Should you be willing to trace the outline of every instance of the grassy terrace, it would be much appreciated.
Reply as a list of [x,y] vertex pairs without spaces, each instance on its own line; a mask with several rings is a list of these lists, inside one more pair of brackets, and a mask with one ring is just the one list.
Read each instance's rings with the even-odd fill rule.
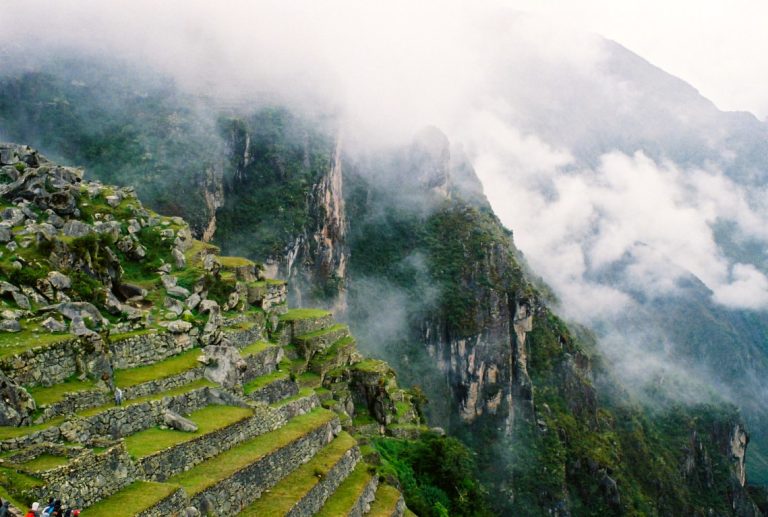
[[348,326],[343,324],[334,324],[334,325],[312,332],[300,335],[295,338],[298,341],[306,341],[332,333],[341,331],[348,330]]
[[120,491],[88,508],[84,513],[90,517],[132,517],[153,506],[174,493],[179,487],[170,484],[141,481],[137,481]]
[[67,341],[76,337],[68,333],[49,333],[45,331],[38,333],[31,329],[27,328],[17,333],[0,333],[0,358],[15,355],[30,349],[43,346],[62,341]]
[[243,388],[246,395],[258,390],[276,381],[286,379],[291,375],[286,371],[276,371],[269,374],[258,377],[245,384]]
[[259,461],[270,453],[287,445],[336,418],[334,413],[323,409],[317,409],[309,413],[294,418],[281,428],[277,430],[257,437],[241,444],[215,457],[201,463],[189,470],[171,478],[172,482],[181,485],[190,496],[201,492],[249,465]]
[[260,353],[268,348],[275,347],[276,345],[263,341],[259,341],[247,346],[240,350],[241,355],[244,357],[254,355]]
[[303,388],[295,395],[291,397],[280,400],[270,405],[270,407],[277,408],[281,407],[287,404],[306,397],[314,395],[314,390],[311,388]]
[[349,476],[342,483],[326,502],[316,517],[335,517],[341,515],[348,515],[350,511],[359,498],[364,489],[372,479],[373,475],[369,470],[371,468],[363,462],[360,462]]
[[194,368],[200,366],[200,364],[197,359],[200,354],[200,349],[192,349],[190,350],[156,363],[149,365],[123,370],[116,370],[114,374],[115,383],[122,388],[133,386],[147,382],[173,376]]
[[18,466],[22,469],[31,472],[36,472],[48,470],[67,464],[69,462],[69,458],[63,456],[59,456],[47,454],[43,454]]
[[[4,426],[0,428],[0,440],[8,439],[26,435],[52,427],[58,426],[66,420],[66,416],[61,416],[42,424],[33,426],[13,427]],[[211,387],[216,385],[206,379],[202,379],[187,384],[171,390],[127,401],[125,405],[130,405],[144,402],[152,400],[159,400],[167,396],[173,396],[178,395],[207,386]],[[76,417],[87,417],[92,416],[115,407],[112,403],[101,406],[84,410],[75,414]]]
[[310,365],[315,365],[319,366],[329,361],[334,360],[341,350],[348,347],[356,345],[355,339],[351,336],[347,336],[340,339],[333,343],[328,349],[312,358]]
[[291,309],[279,317],[280,321],[287,322],[305,319],[318,319],[332,314],[328,311],[319,309]]
[[286,515],[296,503],[300,500],[328,474],[345,453],[356,445],[356,440],[346,433],[342,433],[312,459],[298,468],[274,486],[258,500],[253,504],[242,511],[239,515],[246,517],[276,517]]
[[33,387],[28,389],[38,406],[49,405],[62,400],[67,393],[72,393],[94,389],[95,385],[91,380],[81,380],[74,378],[61,383],[48,387]]
[[390,485],[380,484],[375,495],[375,500],[371,505],[370,511],[366,516],[373,517],[390,517],[393,513],[398,501],[401,497],[399,491]]
[[253,411],[248,408],[211,405],[194,412],[187,417],[198,426],[198,431],[193,433],[179,431],[171,429],[162,429],[158,427],[144,430],[125,438],[126,447],[133,458],[141,458],[181,443],[187,442],[202,436],[224,428],[253,416]]

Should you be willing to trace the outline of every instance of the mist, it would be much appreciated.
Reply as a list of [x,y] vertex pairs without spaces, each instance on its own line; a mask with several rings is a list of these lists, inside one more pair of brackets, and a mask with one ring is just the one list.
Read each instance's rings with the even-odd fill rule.
[[[0,54],[9,67],[27,71],[72,56],[108,60],[166,75],[187,95],[224,107],[278,103],[304,114],[332,114],[338,118],[348,153],[357,155],[405,145],[426,125],[438,126],[455,145],[461,145],[474,166],[493,207],[534,269],[558,294],[561,312],[573,320],[606,328],[602,344],[611,358],[629,357],[621,351],[635,345],[631,338],[616,339],[615,324],[641,300],[661,300],[679,295],[681,281],[693,277],[703,284],[708,301],[727,310],[765,311],[768,307],[768,275],[764,254],[750,261],[727,250],[716,230],[727,224],[729,240],[768,250],[768,209],[763,167],[751,156],[765,156],[765,145],[758,142],[768,129],[750,114],[724,114],[689,85],[670,76],[612,42],[546,18],[520,13],[500,1],[477,4],[453,1],[365,3],[340,0],[326,2],[234,1],[223,7],[206,2],[103,2],[88,0],[56,3],[12,0],[4,3]],[[620,361],[631,376],[645,378],[672,360],[659,353],[646,362],[641,376],[636,359]]]

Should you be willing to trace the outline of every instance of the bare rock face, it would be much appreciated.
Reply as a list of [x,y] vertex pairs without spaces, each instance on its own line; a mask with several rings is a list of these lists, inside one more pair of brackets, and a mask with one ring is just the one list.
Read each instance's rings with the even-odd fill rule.
[[230,389],[240,385],[242,372],[248,367],[240,354],[238,349],[232,346],[223,344],[221,345],[209,345],[204,348],[202,361],[206,366],[204,372],[205,378],[220,384],[224,387]]
[[30,414],[36,407],[34,400],[24,388],[18,385],[13,382],[0,371],[0,426],[18,426],[28,423]]

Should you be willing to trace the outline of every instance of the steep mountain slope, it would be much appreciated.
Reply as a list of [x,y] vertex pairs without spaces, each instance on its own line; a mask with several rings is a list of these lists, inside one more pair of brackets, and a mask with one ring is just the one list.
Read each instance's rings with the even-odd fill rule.
[[[217,247],[192,239],[188,224],[179,217],[164,217],[144,208],[133,190],[83,180],[83,170],[54,164],[27,146],[0,143],[0,238],[4,244],[0,262],[1,317],[0,362],[0,496],[13,504],[10,515],[19,515],[36,500],[60,499],[65,509],[84,508],[89,515],[182,515],[273,515],[410,514],[391,474],[390,460],[375,453],[385,434],[388,446],[422,450],[420,458],[434,465],[410,476],[419,486],[405,486],[411,494],[437,493],[445,509],[468,504],[483,513],[484,501],[480,490],[456,494],[452,486],[477,487],[472,458],[460,443],[425,429],[412,394],[398,387],[393,370],[384,362],[360,357],[348,327],[334,322],[328,310],[287,308],[285,282],[263,277],[261,266],[244,258],[219,256]],[[438,450],[443,461],[462,461],[462,468],[440,469],[441,479],[435,480]]]
[[[148,117],[139,129],[136,152],[121,166],[121,181],[145,188],[152,206],[162,206],[170,195],[179,211],[201,222],[192,229],[230,249],[260,261],[297,287],[294,295],[342,308],[355,331],[379,353],[390,358],[407,384],[420,385],[430,397],[429,416],[473,445],[488,481],[498,487],[497,510],[521,514],[618,514],[757,515],[746,494],[743,463],[746,438],[736,412],[723,406],[663,406],[652,412],[633,404],[603,366],[587,332],[575,336],[550,310],[546,288],[535,285],[508,233],[491,211],[468,161],[436,130],[425,131],[411,147],[365,156],[345,155],[332,126],[278,109],[259,110],[254,115],[219,119],[220,138],[206,137],[204,159],[172,180],[194,185],[208,204],[185,204],[183,189],[151,194],[170,178],[156,174],[172,164],[172,154],[153,153],[169,142],[168,118],[196,126],[196,114],[182,110],[185,100],[167,95],[161,103],[168,116]],[[91,131],[86,118],[50,110],[31,88],[20,87],[4,98],[4,111],[22,105],[30,121],[56,121],[56,153],[77,153],[80,147],[62,145]],[[90,105],[69,81],[44,78],[76,113]],[[125,113],[96,105],[93,109],[120,128],[130,123]],[[70,159],[81,160],[105,175],[109,164],[96,152],[85,157],[70,154]],[[3,130],[10,134],[34,127],[6,114]],[[95,149],[125,146],[112,140],[113,131],[98,131],[103,141]],[[149,153],[153,156],[140,168],[132,161]],[[14,81],[39,81],[34,74]]]

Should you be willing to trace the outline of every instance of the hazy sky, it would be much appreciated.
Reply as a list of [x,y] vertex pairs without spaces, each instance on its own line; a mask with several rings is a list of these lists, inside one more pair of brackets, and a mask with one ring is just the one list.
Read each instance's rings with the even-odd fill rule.
[[768,34],[765,23],[768,18],[768,2],[757,0],[587,0],[576,2],[565,0],[508,0],[509,5],[522,10],[554,17],[572,25],[592,31],[617,41],[666,71],[687,81],[724,110],[748,110],[764,120],[768,115]]

